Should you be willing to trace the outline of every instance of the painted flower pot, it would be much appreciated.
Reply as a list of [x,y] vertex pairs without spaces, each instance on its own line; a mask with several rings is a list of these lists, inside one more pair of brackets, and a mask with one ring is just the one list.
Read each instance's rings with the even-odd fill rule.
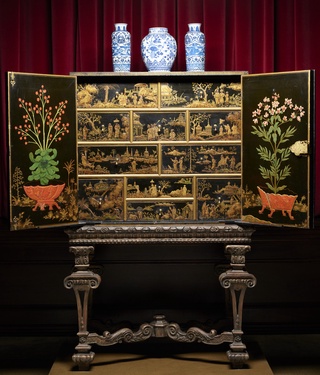
[[262,204],[262,207],[259,213],[262,214],[266,208],[270,210],[268,216],[270,219],[275,211],[282,211],[282,215],[285,216],[288,214],[288,216],[292,221],[295,218],[292,216],[292,212],[294,204],[298,196],[296,195],[278,194],[272,193],[268,193],[259,187],[257,187],[258,189]]
[[65,186],[65,184],[61,184],[59,185],[49,185],[43,186],[39,185],[35,186],[30,185],[28,186],[24,186],[24,190],[28,197],[37,202],[35,206],[34,205],[33,211],[37,211],[38,206],[42,212],[45,208],[45,206],[49,206],[49,210],[52,210],[54,206],[60,210],[60,206],[56,203],[55,199],[59,197]]

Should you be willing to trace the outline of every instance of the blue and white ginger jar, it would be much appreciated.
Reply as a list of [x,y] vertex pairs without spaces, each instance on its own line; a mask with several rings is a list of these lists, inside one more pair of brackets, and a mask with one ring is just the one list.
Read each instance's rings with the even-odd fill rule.
[[141,49],[142,57],[148,71],[159,72],[163,72],[170,71],[176,57],[177,51],[177,45],[175,39],[168,33],[168,29],[164,27],[154,27],[149,29],[149,34],[142,39],[141,45]]
[[205,71],[205,35],[200,31],[201,23],[188,23],[189,31],[185,34],[186,66],[187,71]]
[[127,29],[127,23],[115,23],[115,30],[112,34],[112,54],[113,68],[114,72],[130,72],[131,62],[131,36]]

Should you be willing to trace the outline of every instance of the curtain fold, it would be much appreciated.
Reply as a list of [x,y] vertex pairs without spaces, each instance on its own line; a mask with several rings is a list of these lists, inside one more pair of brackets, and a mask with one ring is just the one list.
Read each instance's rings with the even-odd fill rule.
[[253,1],[252,18],[252,42],[253,48],[251,56],[251,67],[250,71],[255,72],[271,72],[275,70],[274,62],[275,62],[274,50],[276,37],[275,32],[275,8],[274,3],[267,0]]
[[76,54],[74,48],[76,46],[77,30],[76,28],[77,24],[77,17],[70,17],[70,15],[77,14],[77,7],[75,1],[55,0],[51,5],[51,41],[52,51],[51,49],[52,68],[52,72],[61,72],[61,74],[68,74],[74,69],[76,61]]
[[[89,0],[12,0],[0,3],[0,87],[1,91],[0,114],[1,167],[0,172],[0,217],[8,218],[8,162],[6,94],[6,71],[14,71],[53,74],[68,74],[73,71],[112,71],[111,44],[111,36],[116,22],[126,22],[132,38],[132,71],[147,71],[142,61],[140,47],[142,38],[147,35],[150,27],[160,26],[167,27],[169,32],[177,40],[178,52],[172,71],[182,71],[186,70],[185,59],[184,36],[188,29],[188,23],[199,22],[206,37],[206,70],[214,71],[235,70],[244,70],[250,73],[308,69],[318,69],[320,65],[320,50],[317,45],[320,3],[312,0]],[[320,214],[320,198],[316,197],[316,214]],[[320,185],[320,166],[317,165],[317,189]],[[317,109],[320,109],[320,101],[317,97]],[[317,159],[320,159],[320,151],[317,150]]]

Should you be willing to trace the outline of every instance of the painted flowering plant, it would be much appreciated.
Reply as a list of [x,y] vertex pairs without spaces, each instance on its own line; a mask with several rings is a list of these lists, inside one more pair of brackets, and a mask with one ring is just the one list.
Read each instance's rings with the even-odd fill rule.
[[291,99],[285,98],[282,105],[280,102],[280,94],[274,93],[271,98],[266,97],[258,104],[258,108],[252,112],[253,124],[251,133],[258,136],[266,145],[259,145],[256,149],[260,157],[260,159],[268,163],[268,167],[259,166],[259,170],[262,178],[268,181],[266,183],[269,189],[274,193],[284,190],[287,186],[281,184],[291,173],[291,166],[287,162],[290,155],[290,150],[289,146],[285,147],[291,137],[293,136],[297,129],[293,122],[300,122],[305,113],[304,108],[293,103]]
[[41,185],[47,185],[52,180],[60,178],[58,166],[59,162],[56,158],[58,153],[56,148],[53,147],[53,144],[60,141],[65,134],[69,133],[69,123],[64,123],[62,119],[67,105],[67,100],[59,102],[55,107],[50,106],[50,96],[44,86],[42,85],[40,89],[35,92],[36,98],[36,105],[19,97],[19,107],[25,111],[23,116],[24,124],[15,127],[21,139],[25,145],[34,144],[37,146],[36,152],[29,152],[29,158],[32,164],[29,169],[31,173],[28,177],[28,181],[39,181]]

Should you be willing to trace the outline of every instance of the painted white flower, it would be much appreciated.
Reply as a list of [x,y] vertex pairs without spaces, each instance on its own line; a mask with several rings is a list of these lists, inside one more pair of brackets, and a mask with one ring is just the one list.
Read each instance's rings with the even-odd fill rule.
[[[274,193],[284,190],[287,186],[282,184],[285,179],[291,175],[291,167],[288,161],[291,153],[290,148],[286,147],[289,139],[294,135],[297,129],[293,121],[301,122],[301,119],[305,114],[304,108],[293,103],[291,98],[285,98],[284,103],[280,105],[280,94],[274,93],[271,98],[265,97],[262,102],[265,104],[259,102],[256,109],[252,112],[253,119],[252,134],[257,135],[266,146],[260,143],[256,149],[262,161],[259,170],[262,178],[266,180],[266,184],[270,190]],[[261,113],[261,108],[264,108],[264,113]]]

